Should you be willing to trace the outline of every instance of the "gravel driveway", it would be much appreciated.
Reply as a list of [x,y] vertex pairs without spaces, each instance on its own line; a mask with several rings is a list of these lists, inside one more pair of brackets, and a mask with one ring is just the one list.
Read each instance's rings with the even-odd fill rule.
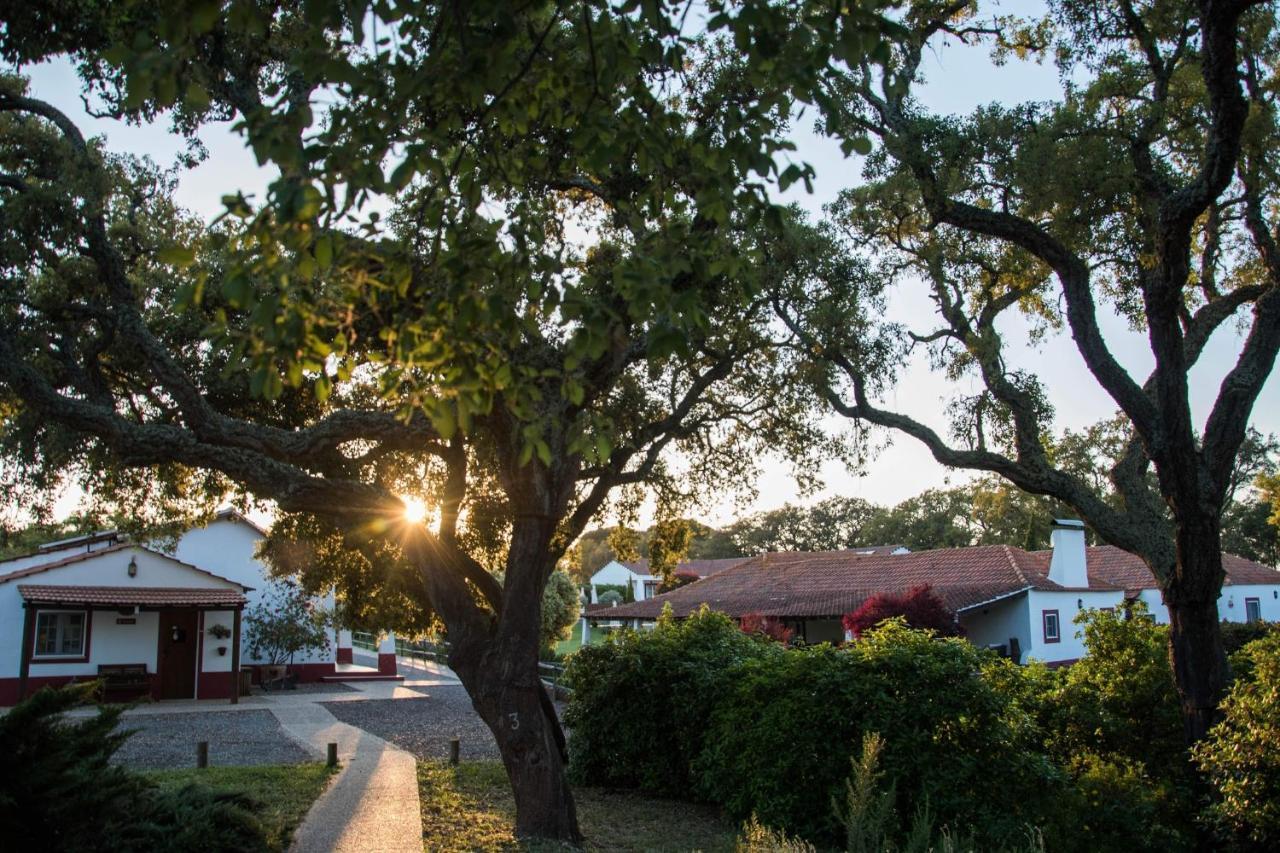
[[396,699],[322,703],[339,720],[363,729],[404,749],[419,758],[448,758],[450,739],[460,737],[460,753],[463,760],[500,757],[491,732],[475,712],[463,687],[450,685],[415,689],[425,695],[420,699]]
[[211,766],[234,766],[302,763],[315,760],[285,733],[270,711],[257,709],[231,712],[151,714],[122,717],[120,728],[136,730],[114,757],[112,762],[139,769],[195,767],[196,742],[209,742],[209,762]]

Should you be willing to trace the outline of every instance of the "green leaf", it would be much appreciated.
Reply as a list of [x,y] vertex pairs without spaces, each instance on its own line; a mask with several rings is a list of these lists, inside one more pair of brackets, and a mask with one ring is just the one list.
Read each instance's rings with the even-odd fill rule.
[[195,251],[189,247],[174,245],[164,248],[157,252],[156,256],[159,261],[166,264],[179,267],[186,267],[195,261]]
[[845,139],[841,141],[840,146],[842,152],[847,158],[851,153],[855,152],[862,156],[866,156],[870,154],[872,150],[872,143],[870,139],[864,136],[859,136]]

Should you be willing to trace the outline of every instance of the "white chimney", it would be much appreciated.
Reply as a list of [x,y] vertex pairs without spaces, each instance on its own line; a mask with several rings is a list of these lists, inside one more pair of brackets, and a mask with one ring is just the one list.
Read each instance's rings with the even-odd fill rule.
[[1085,531],[1083,521],[1071,519],[1055,519],[1051,535],[1052,551],[1048,579],[1060,585],[1069,588],[1088,588],[1088,580]]

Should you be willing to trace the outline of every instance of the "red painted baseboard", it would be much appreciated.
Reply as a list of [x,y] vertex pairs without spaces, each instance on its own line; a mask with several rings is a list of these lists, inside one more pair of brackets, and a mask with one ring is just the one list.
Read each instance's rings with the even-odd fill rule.
[[353,648],[343,648],[339,647],[336,651],[336,662],[342,664],[349,664],[353,663]]
[[396,655],[393,653],[380,653],[378,655],[378,673],[385,675],[393,675],[397,673],[397,666]]

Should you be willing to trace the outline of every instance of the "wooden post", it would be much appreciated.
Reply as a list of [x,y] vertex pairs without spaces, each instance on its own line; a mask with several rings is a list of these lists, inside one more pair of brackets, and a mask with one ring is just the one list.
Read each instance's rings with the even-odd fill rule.
[[333,742],[327,743],[327,758],[326,762],[327,766],[331,768],[336,766],[338,762],[337,747],[337,743]]
[[460,759],[460,738],[454,738],[450,740],[449,763],[452,766],[458,766]]
[[199,741],[196,745],[196,767],[201,769],[208,768],[208,747],[209,745],[207,741]]
[[18,700],[21,701],[26,698],[28,677],[34,637],[34,609],[29,603],[23,602],[24,614],[22,636],[20,646],[20,662],[19,677]]
[[240,653],[241,619],[242,608],[238,607],[234,610],[232,636],[232,659],[231,663],[232,687],[230,700],[231,704],[238,704],[240,693]]

